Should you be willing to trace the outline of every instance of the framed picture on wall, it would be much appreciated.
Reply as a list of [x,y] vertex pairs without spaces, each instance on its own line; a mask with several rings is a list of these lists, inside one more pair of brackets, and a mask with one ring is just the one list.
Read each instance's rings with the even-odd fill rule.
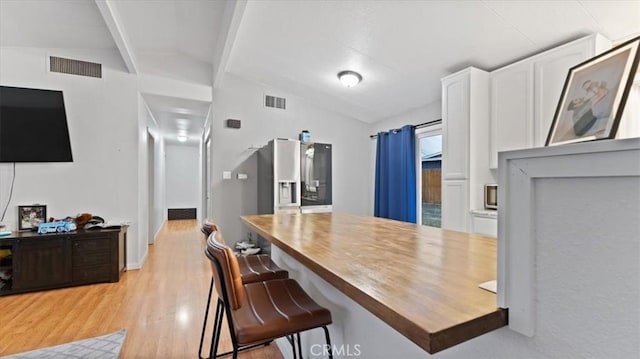
[[39,223],[46,222],[46,205],[40,205],[37,204],[33,205],[18,206],[18,229],[22,231],[23,230],[37,230]]
[[639,36],[606,52],[573,67],[569,70],[546,142],[546,146],[558,145],[593,140],[610,139],[615,137],[621,116],[638,67],[640,38]]

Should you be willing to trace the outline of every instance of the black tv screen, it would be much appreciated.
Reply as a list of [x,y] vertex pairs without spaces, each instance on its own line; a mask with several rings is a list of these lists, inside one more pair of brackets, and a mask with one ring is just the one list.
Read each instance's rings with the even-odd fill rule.
[[0,86],[0,162],[73,162],[62,90],[58,91]]

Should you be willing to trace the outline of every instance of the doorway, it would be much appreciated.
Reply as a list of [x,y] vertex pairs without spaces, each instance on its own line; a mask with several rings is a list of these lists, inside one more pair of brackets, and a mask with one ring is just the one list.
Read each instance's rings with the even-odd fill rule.
[[204,153],[204,161],[203,192],[204,196],[203,213],[203,221],[211,216],[212,212],[211,197],[211,185],[210,181],[211,169],[211,138],[209,134],[205,140]]
[[418,151],[417,162],[418,192],[418,211],[420,224],[440,228],[441,224],[442,193],[441,189],[442,179],[441,175],[442,161],[442,137],[441,126],[439,125],[416,131]]
[[155,241],[155,209],[155,193],[156,189],[155,176],[155,139],[148,130],[147,132],[147,146],[148,160],[147,159],[148,180],[148,243],[152,245]]

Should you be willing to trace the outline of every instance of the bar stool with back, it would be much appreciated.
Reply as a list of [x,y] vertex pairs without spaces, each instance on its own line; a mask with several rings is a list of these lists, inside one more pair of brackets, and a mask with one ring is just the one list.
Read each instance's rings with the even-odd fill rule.
[[[276,279],[284,279],[288,278],[288,272],[282,269],[275,264],[268,255],[253,255],[240,257],[238,261],[241,279],[243,284],[266,281]],[[203,325],[199,347],[199,359],[206,359],[202,355],[202,350],[210,306],[214,283],[214,276],[212,276],[210,285],[204,317]],[[224,239],[217,225],[208,218],[203,224],[201,231],[208,237],[213,236],[222,243],[224,243]],[[216,335],[214,331],[213,335]]]
[[[296,356],[294,335],[298,336],[298,353],[302,359],[302,354],[299,333],[307,330],[323,327],[329,358],[333,358],[329,333],[327,327],[332,323],[331,314],[327,309],[320,306],[292,279],[275,279],[267,281],[243,284],[237,259],[230,248],[216,240],[216,236],[212,234],[208,239],[205,254],[210,261],[218,297],[218,304],[214,321],[214,333],[210,355],[211,359],[231,354],[236,358],[239,351],[262,345],[281,337],[289,337],[293,347],[294,359]],[[226,314],[234,351],[217,355],[222,322]]]

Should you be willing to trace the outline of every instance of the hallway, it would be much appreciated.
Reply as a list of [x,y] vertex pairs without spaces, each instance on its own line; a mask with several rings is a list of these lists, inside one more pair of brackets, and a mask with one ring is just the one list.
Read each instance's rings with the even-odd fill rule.
[[[120,358],[196,358],[211,272],[209,264],[203,252],[205,242],[197,221],[193,220],[168,221],[158,236],[154,245],[149,246],[148,258],[142,269],[126,272],[118,282],[0,297],[0,355],[4,355],[31,350],[110,333],[123,328],[127,329],[127,337]],[[282,358],[276,344],[267,347],[242,353],[239,358],[252,359],[277,359]],[[222,338],[222,351],[232,348],[225,323]],[[208,330],[206,344],[210,336]]]

